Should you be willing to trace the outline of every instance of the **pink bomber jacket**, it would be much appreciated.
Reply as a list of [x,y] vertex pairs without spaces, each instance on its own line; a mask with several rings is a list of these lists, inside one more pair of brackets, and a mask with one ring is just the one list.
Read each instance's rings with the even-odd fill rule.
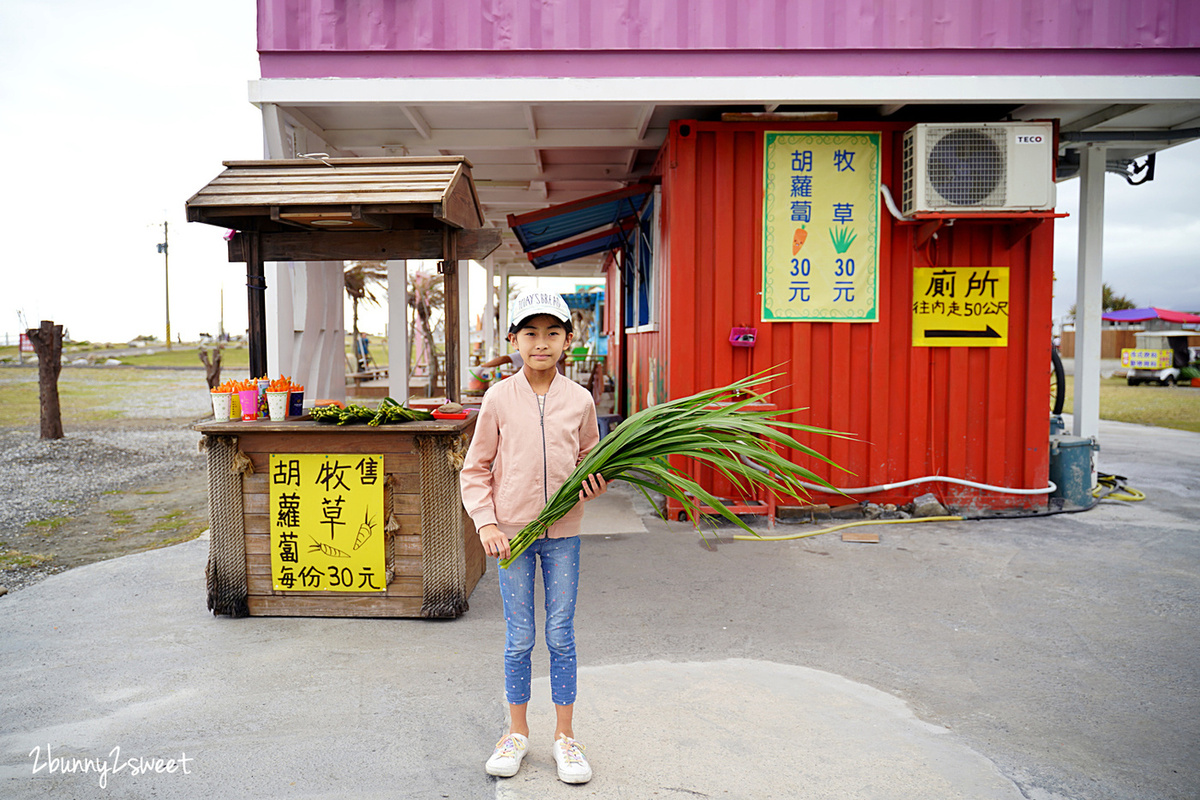
[[[544,414],[539,408],[539,401],[523,370],[491,387],[485,395],[460,477],[463,505],[477,528],[494,523],[510,540],[541,511],[550,496],[556,491],[599,440],[596,409],[590,392],[557,372],[545,397]],[[584,510],[582,502],[549,529],[548,537],[562,538],[579,534]]]

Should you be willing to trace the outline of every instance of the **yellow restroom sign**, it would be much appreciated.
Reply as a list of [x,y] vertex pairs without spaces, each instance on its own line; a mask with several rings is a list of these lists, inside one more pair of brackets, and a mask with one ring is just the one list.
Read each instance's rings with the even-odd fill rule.
[[914,269],[913,316],[913,345],[940,347],[1000,347],[1008,345],[1009,295],[1009,267],[931,267]]

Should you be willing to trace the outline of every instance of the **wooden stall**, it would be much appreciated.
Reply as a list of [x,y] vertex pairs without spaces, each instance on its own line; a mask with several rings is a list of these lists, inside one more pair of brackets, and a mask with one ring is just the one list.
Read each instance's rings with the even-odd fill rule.
[[[340,426],[299,419],[283,421],[216,421],[198,426],[208,451],[211,543],[207,575],[209,609],[218,614],[242,615],[455,617],[467,611],[467,598],[486,568],[482,548],[461,503],[457,477],[474,425],[474,414],[460,420]],[[458,261],[485,257],[500,244],[500,231],[485,228],[467,159],[447,156],[426,158],[320,159],[234,162],[187,202],[188,219],[233,229],[228,258],[247,263],[251,375],[267,376],[264,261],[438,259],[445,277],[446,319],[458,319]],[[316,505],[302,515],[301,469],[313,464],[345,470],[360,465],[359,489],[312,500]],[[458,336],[447,336],[447,395],[458,400]],[[275,494],[284,462],[297,476],[291,494]],[[341,518],[343,501],[362,512],[363,520]],[[361,569],[338,565],[354,563],[363,547]]]
[[[467,611],[469,594],[486,570],[486,559],[472,522],[461,506],[457,475],[477,416],[473,413],[463,420],[413,422],[372,428],[364,425],[342,426],[305,421],[210,422],[197,427],[205,436],[209,461],[210,517],[209,605],[215,613],[286,616],[456,617]],[[278,546],[278,519],[271,514],[271,456],[281,454],[322,455],[347,458],[347,464],[366,454],[383,456],[383,517],[380,522],[386,568],[381,591],[335,591],[298,586],[290,591],[278,588],[278,575],[273,575],[272,548]],[[321,565],[322,578],[329,562],[327,558]]]

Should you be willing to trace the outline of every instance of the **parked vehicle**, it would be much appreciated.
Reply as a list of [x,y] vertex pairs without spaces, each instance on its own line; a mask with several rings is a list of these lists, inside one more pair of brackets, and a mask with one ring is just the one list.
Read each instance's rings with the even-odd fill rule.
[[1122,366],[1127,367],[1127,385],[1134,386],[1143,383],[1157,383],[1161,385],[1174,385],[1179,379],[1181,370],[1189,365],[1191,358],[1187,337],[1200,335],[1200,332],[1181,330],[1142,331],[1135,334],[1137,347],[1123,349],[1121,355]]

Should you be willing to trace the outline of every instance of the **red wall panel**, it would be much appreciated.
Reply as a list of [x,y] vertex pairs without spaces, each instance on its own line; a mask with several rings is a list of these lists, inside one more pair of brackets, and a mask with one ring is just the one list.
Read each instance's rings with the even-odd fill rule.
[[[1044,488],[1048,478],[1049,388],[1051,317],[1052,220],[1045,220],[1023,239],[1015,236],[1020,223],[998,220],[964,220],[940,229],[928,247],[914,248],[917,226],[882,214],[880,237],[880,320],[875,323],[763,323],[760,315],[764,130],[876,130],[882,132],[881,176],[897,196],[901,185],[899,146],[903,125],[707,123],[675,122],[663,153],[663,325],[660,335],[632,337],[630,345],[638,351],[628,365],[644,399],[650,358],[665,372],[665,390],[670,399],[727,383],[762,369],[775,368],[787,374],[774,383],[781,408],[804,408],[792,420],[856,434],[856,441],[799,437],[854,473],[848,476],[820,463],[803,464],[840,487],[879,485],[937,474],[1018,489]],[[934,265],[1010,268],[1009,346],[989,348],[913,347],[911,335],[913,268]],[[956,505],[979,509],[1044,507],[1045,496],[1021,496],[931,482],[906,488],[854,496],[876,502],[904,502],[929,490]],[[732,348],[727,339],[732,326],[758,327],[758,340],[755,348]],[[698,472],[707,488],[723,496],[737,497],[736,489],[706,468]],[[822,495],[819,500],[839,503],[838,496]]]

